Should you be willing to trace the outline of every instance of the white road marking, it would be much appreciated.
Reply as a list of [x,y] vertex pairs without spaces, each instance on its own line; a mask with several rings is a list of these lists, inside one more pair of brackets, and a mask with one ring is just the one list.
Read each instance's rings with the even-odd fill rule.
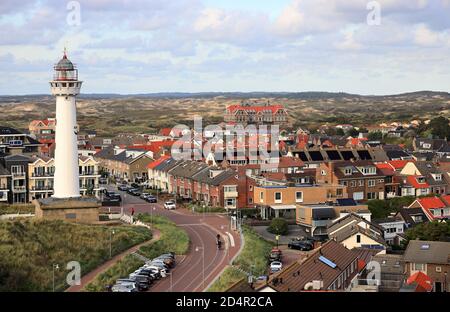
[[228,232],[225,233],[228,235],[228,236],[230,240],[230,244],[232,248],[233,247],[235,246],[235,242],[233,236]]

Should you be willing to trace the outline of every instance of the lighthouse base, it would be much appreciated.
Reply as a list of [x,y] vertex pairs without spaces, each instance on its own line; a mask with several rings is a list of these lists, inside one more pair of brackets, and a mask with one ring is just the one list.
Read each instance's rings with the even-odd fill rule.
[[35,206],[35,218],[49,220],[61,220],[71,222],[87,224],[99,223],[99,208],[102,204],[94,197],[88,197],[70,198],[62,199],[50,197],[50,198],[35,200],[33,202]]

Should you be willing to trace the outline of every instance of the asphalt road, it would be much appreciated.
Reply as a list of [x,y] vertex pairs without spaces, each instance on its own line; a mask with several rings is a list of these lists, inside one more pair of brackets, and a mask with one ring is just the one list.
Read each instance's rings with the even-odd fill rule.
[[[167,217],[185,230],[189,236],[190,240],[190,245],[189,252],[175,268],[171,270],[172,280],[169,276],[159,281],[149,291],[156,292],[172,291],[177,292],[197,292],[205,290],[208,286],[221,272],[234,256],[238,253],[241,244],[239,233],[230,230],[230,224],[229,217],[222,215],[194,214],[185,209],[169,210],[164,209],[162,203],[155,204],[151,204],[139,198],[117,190],[115,187],[107,187],[121,194],[123,202],[123,209],[125,214],[130,214],[133,207],[135,211],[135,214],[148,212],[155,215],[161,215]],[[222,241],[225,242],[219,251],[216,244],[216,234],[222,235]],[[113,210],[118,211],[122,207],[114,207]]]

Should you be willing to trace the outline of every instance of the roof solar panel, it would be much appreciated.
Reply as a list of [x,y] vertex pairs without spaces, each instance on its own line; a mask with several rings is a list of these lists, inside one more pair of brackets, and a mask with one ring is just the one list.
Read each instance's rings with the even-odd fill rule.
[[298,154],[301,160],[304,161],[308,161],[308,159],[305,152],[299,152]]
[[319,260],[330,267],[334,269],[335,267],[336,269],[337,265],[335,263],[323,256],[321,256],[320,255]]
[[357,151],[358,155],[359,155],[361,160],[372,160],[372,158],[369,152],[365,150],[359,150],[361,151]]
[[342,159],[341,156],[340,156],[338,151],[326,151],[327,154],[330,160],[340,160]]
[[309,153],[312,160],[315,161],[320,161],[324,160],[323,156],[322,156],[321,152],[317,151],[310,151]]
[[355,158],[355,157],[352,151],[341,151],[341,155],[343,156],[344,160],[349,160],[353,158]]

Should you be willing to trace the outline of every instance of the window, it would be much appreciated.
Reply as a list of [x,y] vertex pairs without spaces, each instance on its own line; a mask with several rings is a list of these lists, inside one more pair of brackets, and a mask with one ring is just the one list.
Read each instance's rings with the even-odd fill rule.
[[339,196],[343,196],[343,189],[338,188],[337,190],[336,188],[336,195]]
[[253,185],[250,185],[249,188],[250,191],[253,191]]
[[299,191],[297,192],[296,193],[296,202],[303,202],[303,192]]
[[281,203],[282,201],[282,196],[281,192],[275,192],[274,196],[275,200],[275,203]]
[[342,184],[342,185],[347,186],[348,186],[348,182],[347,181],[343,181]]
[[414,271],[424,271],[425,265],[421,263],[414,263]]
[[376,184],[376,180],[368,180],[368,187],[374,187]]
[[353,172],[352,168],[345,168],[344,174],[348,176],[348,175],[352,175],[352,171]]
[[260,201],[263,202],[264,198],[264,192],[260,192]]
[[234,198],[228,198],[225,203],[227,207],[235,207],[236,205],[236,199]]
[[360,187],[364,186],[364,180],[359,180],[359,185]]
[[441,271],[442,273],[442,268],[440,266],[436,266],[436,272],[440,273]]
[[368,192],[367,194],[367,198],[368,200],[377,199],[376,193],[374,192]]
[[356,241],[357,243],[361,243],[361,235],[358,234],[356,237]]
[[321,174],[322,176],[326,176],[327,174],[325,170],[321,170]]

